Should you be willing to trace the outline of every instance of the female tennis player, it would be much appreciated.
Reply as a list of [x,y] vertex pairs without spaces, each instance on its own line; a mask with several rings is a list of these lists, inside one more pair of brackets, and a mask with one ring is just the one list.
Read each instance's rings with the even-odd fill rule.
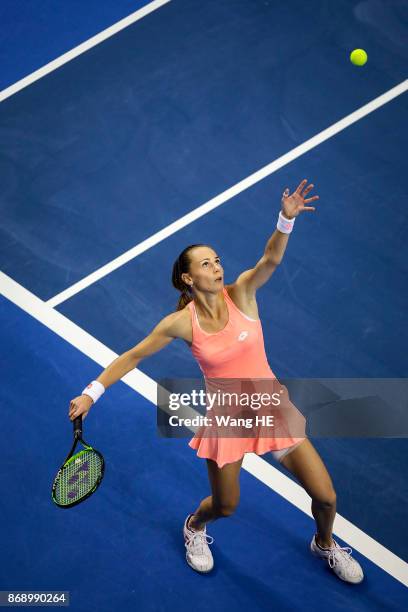
[[[277,380],[267,361],[256,299],[256,291],[267,282],[282,259],[297,216],[304,211],[316,211],[314,206],[306,206],[320,196],[306,197],[314,186],[304,179],[292,194],[285,188],[276,229],[268,241],[263,255],[254,268],[242,272],[233,284],[224,286],[224,271],[217,253],[208,245],[192,245],[184,249],[174,264],[172,279],[173,284],[181,293],[176,312],[165,316],[145,339],[113,361],[81,394],[70,402],[69,415],[71,420],[82,414],[84,420],[92,406],[107,388],[137,366],[141,360],[163,348],[176,338],[181,338],[186,342],[200,366],[206,379],[269,378]],[[189,513],[184,522],[183,530],[188,564],[198,572],[208,572],[213,568],[214,562],[209,546],[214,541],[206,532],[206,523],[232,515],[238,504],[240,495],[239,474],[245,453],[254,452],[259,455],[269,452],[296,478],[311,498],[311,511],[316,523],[316,530],[310,543],[311,552],[325,561],[339,578],[350,583],[360,583],[364,576],[361,566],[351,555],[351,547],[341,547],[332,537],[332,528],[336,512],[336,493],[331,479],[321,458],[307,437],[218,438],[201,436],[197,433],[189,443],[199,457],[206,458],[209,479],[212,494],[201,501],[194,513]]]

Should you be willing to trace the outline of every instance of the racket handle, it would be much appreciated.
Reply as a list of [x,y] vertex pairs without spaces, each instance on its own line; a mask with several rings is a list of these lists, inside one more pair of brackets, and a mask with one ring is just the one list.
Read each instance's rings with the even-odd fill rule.
[[75,435],[82,435],[82,415],[79,415],[79,416],[75,418],[73,422],[74,432]]

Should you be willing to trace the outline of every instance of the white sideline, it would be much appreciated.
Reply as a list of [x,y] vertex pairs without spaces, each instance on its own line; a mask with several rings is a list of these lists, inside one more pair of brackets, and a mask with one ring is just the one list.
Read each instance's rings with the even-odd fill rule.
[[123,265],[178,231],[229,200],[297,158],[367,115],[408,90],[408,78],[383,94],[327,128],[272,162],[205,203],[199,206],[101,267],[64,290],[47,301],[48,305],[55,307]]
[[[13,303],[61,337],[105,369],[118,355],[91,335],[6,275],[0,271],[0,293]],[[358,528],[338,513],[334,523],[333,533],[342,539],[379,567],[406,586],[408,586],[408,564]],[[259,456],[253,453],[245,455],[242,467],[256,478],[275,491],[310,517],[312,517],[310,508],[311,500],[303,488]],[[122,378],[125,383],[156,406],[157,394],[157,383],[137,368]]]
[[38,69],[0,92],[0,102],[4,100],[68,62],[132,24],[169,2],[171,0],[154,0],[154,1],[136,11],[94,36]]

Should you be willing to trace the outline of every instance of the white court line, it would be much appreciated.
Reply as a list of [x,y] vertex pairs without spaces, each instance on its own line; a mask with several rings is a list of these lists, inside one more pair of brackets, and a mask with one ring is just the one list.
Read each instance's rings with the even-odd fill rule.
[[89,39],[30,74],[0,92],[0,102],[8,98],[29,85],[48,74],[102,42],[132,24],[169,2],[171,0],[156,0],[143,7],[121,20]]
[[[0,271],[0,292],[8,299],[105,369],[118,355],[74,323],[6,275]],[[346,542],[379,567],[406,586],[408,586],[408,564],[358,528],[349,521],[337,513],[332,532]],[[251,453],[245,455],[242,467],[260,481],[269,487],[310,517],[313,518],[310,507],[311,499],[302,487],[256,454]],[[123,382],[147,399],[156,407],[157,403],[157,382],[136,368],[122,378]]]
[[403,93],[408,90],[408,79],[383,94],[327,128],[321,132],[223,192],[207,202],[201,205],[151,236],[58,294],[46,301],[49,306],[55,307],[123,265],[178,231],[224,203],[315,147]]

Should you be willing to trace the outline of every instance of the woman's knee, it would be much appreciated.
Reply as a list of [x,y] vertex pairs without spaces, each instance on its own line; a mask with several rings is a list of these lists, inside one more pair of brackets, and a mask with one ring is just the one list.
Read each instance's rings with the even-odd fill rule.
[[238,501],[231,501],[233,502],[215,504],[214,508],[217,515],[217,516],[222,517],[228,517],[232,515],[235,511],[238,505]]
[[333,488],[329,488],[321,492],[317,496],[313,497],[313,501],[318,504],[323,506],[332,507],[336,505],[337,499],[336,492]]

